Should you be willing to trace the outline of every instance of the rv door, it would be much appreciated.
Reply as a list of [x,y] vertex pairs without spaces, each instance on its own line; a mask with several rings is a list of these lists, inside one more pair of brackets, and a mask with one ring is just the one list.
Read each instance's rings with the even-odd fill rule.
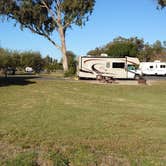
[[140,62],[138,58],[134,57],[126,57],[127,69],[126,68],[127,72],[127,78],[132,79],[134,79],[137,73],[136,70],[137,72],[136,68],[137,70],[137,66],[139,66]]
[[136,74],[136,67],[134,65],[130,64],[128,64],[127,67],[127,78],[132,79],[134,79]]

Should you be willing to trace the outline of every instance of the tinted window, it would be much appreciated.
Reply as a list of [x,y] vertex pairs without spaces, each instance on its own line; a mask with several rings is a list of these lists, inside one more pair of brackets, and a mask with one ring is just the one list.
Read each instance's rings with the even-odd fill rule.
[[113,62],[112,64],[112,68],[125,68],[125,63],[121,62],[117,63],[118,62]]
[[160,65],[160,68],[166,68],[166,65]]

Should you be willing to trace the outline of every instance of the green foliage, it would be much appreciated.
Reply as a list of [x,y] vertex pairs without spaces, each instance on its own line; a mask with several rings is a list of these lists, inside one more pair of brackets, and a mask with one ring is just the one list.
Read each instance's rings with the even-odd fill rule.
[[69,70],[66,72],[65,73],[66,78],[67,77],[75,75],[76,71],[77,63],[76,59],[76,55],[71,51],[67,51],[67,55],[68,59]]
[[62,64],[57,62],[58,61],[48,56],[47,56],[43,59],[44,61],[44,69],[47,70],[48,74],[50,72],[55,72],[57,70],[63,70]]
[[[66,28],[71,26],[71,24],[75,24],[79,26],[81,26],[88,20],[89,14],[91,14],[92,13],[95,2],[95,0],[62,0],[58,1],[54,0],[45,0],[45,6],[43,2],[44,1],[29,0],[24,1],[26,0],[15,1],[11,0],[5,1],[7,0],[1,0],[0,5],[0,14],[3,15],[7,16],[7,18],[16,20],[17,22],[21,24],[21,28],[28,28],[32,30],[40,35],[48,34],[48,35],[54,31],[56,26],[58,28],[58,24],[62,24],[64,27],[66,24]],[[62,15],[61,22],[58,23],[50,14],[50,9],[55,15],[55,19],[59,13],[56,12],[60,12]],[[46,7],[50,8],[49,9],[48,11]]]
[[32,67],[35,72],[38,73],[43,70],[45,69],[49,72],[51,71],[55,71],[59,69],[63,70],[62,69],[62,64],[57,62],[58,61],[48,56],[44,58],[42,58],[41,54],[38,52],[27,51],[25,52],[12,51],[6,50],[2,48],[0,48],[0,69],[2,69],[4,71],[8,69],[9,68],[11,68],[15,70],[17,69],[20,70],[25,70],[26,67]]
[[109,56],[114,57],[123,57],[128,56],[135,57],[137,55],[138,51],[136,47],[133,43],[128,42],[122,43],[117,42],[115,43],[114,43],[109,46],[108,47],[106,52]]
[[147,43],[144,47],[144,49],[140,51],[139,55],[138,56],[141,61],[145,61],[146,62],[150,61],[154,59],[153,57],[154,57],[153,51],[154,51],[152,47],[148,44]]
[[36,52],[23,52],[21,55],[21,66],[24,68],[28,66],[33,68],[34,71],[38,73],[43,69],[44,63],[40,53]]
[[36,153],[32,152],[31,153],[29,152],[25,152],[23,153],[22,153],[18,155],[13,159],[9,160],[8,159],[5,163],[6,166],[36,166],[38,165],[36,161],[36,155],[37,157]]
[[105,52],[103,48],[96,47],[94,50],[90,50],[87,54],[88,55],[95,56],[99,56],[103,53]]
[[3,68],[7,67],[9,64],[12,64],[12,60],[11,60],[9,51],[7,50],[3,50],[5,49],[0,48],[0,67]]
[[164,42],[162,46],[162,44],[158,39],[154,44],[151,45],[147,43],[145,44],[143,49],[139,51],[139,55],[138,56],[141,61],[149,61],[160,60],[164,60],[164,55],[166,55],[164,46]]
[[14,74],[15,73],[15,69],[13,68],[15,68],[13,59],[12,58],[10,55],[10,52],[7,50],[3,50],[5,49],[0,48],[0,71],[1,69],[3,74],[4,72],[6,78],[7,76],[7,74],[8,68],[12,69],[12,73]]
[[21,56],[19,52],[17,51],[15,51],[11,53],[12,55],[11,56],[13,60],[13,67],[18,68],[22,67],[21,66]]
[[143,39],[140,39],[136,37],[132,37],[128,39],[122,37],[118,37],[114,39],[113,40],[113,41],[109,43],[102,47],[98,47],[94,50],[89,51],[87,54],[90,55],[95,56],[99,56],[103,53],[105,53],[109,55],[111,57],[119,57],[117,58],[128,56],[133,57],[137,57],[142,61],[152,61],[156,59],[160,59],[160,60],[164,59],[164,55],[166,54],[165,43],[164,41],[163,44],[158,40],[153,44],[151,45],[147,43],[145,44]]
[[152,46],[154,50],[157,54],[162,52],[163,48],[162,43],[158,40],[152,45],[154,46]]
[[87,54],[98,56],[102,53],[105,53],[112,57],[123,57],[128,56],[135,57],[139,54],[138,53],[143,47],[144,42],[143,39],[138,39],[137,37],[133,37],[128,39],[122,37],[118,37],[114,39],[113,42],[111,42],[107,44],[103,47],[97,48],[94,50],[89,51]]

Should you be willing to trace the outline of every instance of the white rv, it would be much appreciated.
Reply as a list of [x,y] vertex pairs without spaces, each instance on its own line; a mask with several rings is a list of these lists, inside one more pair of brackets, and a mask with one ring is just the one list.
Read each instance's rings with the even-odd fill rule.
[[26,67],[25,70],[25,72],[30,73],[34,72],[33,71],[33,68],[31,67]]
[[142,73],[144,75],[166,75],[166,62],[155,61],[153,62],[141,62],[139,67],[139,71],[140,69]]
[[81,78],[87,78],[98,79],[98,76],[114,78],[135,79],[138,74],[136,70],[137,66],[139,66],[140,63],[138,58],[129,57],[121,58],[112,58],[104,56],[95,57],[87,56],[81,56],[79,57],[78,70],[78,77]]

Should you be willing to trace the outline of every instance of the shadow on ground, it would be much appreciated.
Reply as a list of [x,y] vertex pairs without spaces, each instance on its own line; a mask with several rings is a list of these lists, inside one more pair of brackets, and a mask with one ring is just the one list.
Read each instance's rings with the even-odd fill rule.
[[6,79],[4,76],[0,76],[0,87],[14,85],[18,85],[23,86],[36,83],[37,82],[31,80],[33,79],[40,78],[34,75],[15,75],[13,76],[8,76]]

